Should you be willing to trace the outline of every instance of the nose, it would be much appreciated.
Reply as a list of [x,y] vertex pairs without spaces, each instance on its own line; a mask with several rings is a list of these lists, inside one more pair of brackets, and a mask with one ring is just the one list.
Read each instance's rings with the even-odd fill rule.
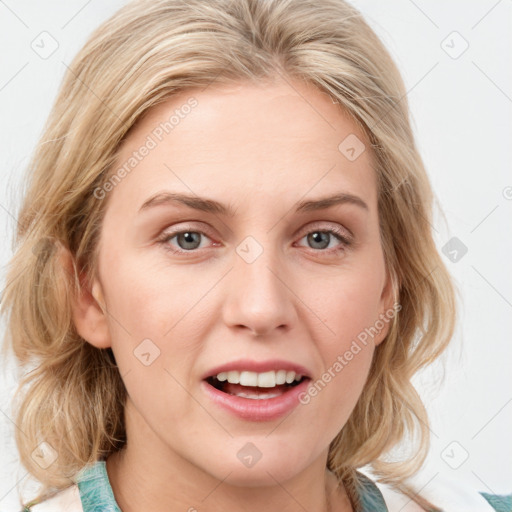
[[229,273],[226,285],[226,295],[223,308],[223,315],[225,324],[241,331],[249,331],[255,336],[270,336],[280,331],[285,332],[291,329],[297,317],[296,309],[294,303],[295,296],[286,278],[287,274],[275,257],[270,255],[270,251],[264,250],[255,261],[249,262],[237,254],[233,270]]

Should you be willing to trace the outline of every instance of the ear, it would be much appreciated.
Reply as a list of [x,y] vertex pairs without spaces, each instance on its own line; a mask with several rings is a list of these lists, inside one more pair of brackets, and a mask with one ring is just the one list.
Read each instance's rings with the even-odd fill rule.
[[[80,289],[78,294],[73,293],[72,302],[72,313],[73,321],[77,331],[81,337],[94,346],[98,348],[107,348],[111,346],[110,332],[108,328],[107,315],[107,311],[104,299],[103,290],[100,282],[97,278],[91,283],[88,282],[85,273],[80,273]],[[74,276],[73,263],[73,258],[69,250],[61,247],[60,254],[60,259],[61,263],[68,272],[68,276]]]
[[376,321],[375,326],[379,332],[374,338],[374,345],[377,346],[384,340],[389,333],[392,326],[395,321],[395,316],[399,313],[401,306],[398,302],[398,287],[396,282],[396,278],[386,271],[386,281],[381,294],[380,303],[380,312],[379,317]]

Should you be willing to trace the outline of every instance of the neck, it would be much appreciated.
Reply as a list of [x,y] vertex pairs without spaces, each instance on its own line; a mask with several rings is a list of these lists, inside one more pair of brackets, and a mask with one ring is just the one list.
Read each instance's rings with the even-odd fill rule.
[[326,469],[327,452],[301,472],[288,479],[280,481],[267,472],[272,478],[257,486],[250,480],[248,486],[233,478],[234,472],[228,468],[222,478],[216,477],[187,460],[161,442],[144,422],[146,428],[129,428],[130,422],[127,409],[127,444],[122,450],[109,456],[106,462],[107,472],[115,498],[123,512],[133,512],[150,509],[154,512],[213,511],[223,510],[228,512],[242,509],[246,512],[294,512],[299,509],[315,512],[351,512],[352,508],[343,486],[332,472]]

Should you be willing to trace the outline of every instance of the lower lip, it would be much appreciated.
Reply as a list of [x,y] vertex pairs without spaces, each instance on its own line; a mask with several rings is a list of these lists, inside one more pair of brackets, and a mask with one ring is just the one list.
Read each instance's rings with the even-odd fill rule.
[[280,396],[266,399],[249,399],[228,394],[221,391],[212,386],[205,381],[201,383],[203,390],[209,398],[221,407],[240,418],[252,421],[267,421],[274,420],[292,411],[300,403],[299,399],[299,395],[307,389],[310,379],[304,379],[301,383],[291,388]]

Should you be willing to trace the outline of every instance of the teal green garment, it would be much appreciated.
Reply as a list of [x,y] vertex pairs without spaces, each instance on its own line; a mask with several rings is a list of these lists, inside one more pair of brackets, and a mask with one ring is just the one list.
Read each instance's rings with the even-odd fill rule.
[[[105,461],[97,461],[93,466],[83,469],[78,478],[78,484],[84,512],[122,512],[115,500],[108,478]],[[381,492],[373,482],[363,474],[358,472],[359,477],[362,485],[362,491],[361,496],[362,508],[361,512],[387,512],[388,510]]]
[[497,512],[512,512],[512,494],[506,495],[493,495],[486,493],[481,492],[481,494]]
[[[108,477],[106,469],[106,464],[103,459],[102,461],[98,461],[82,470],[78,475],[77,480],[83,512],[122,512],[115,499]],[[360,472],[357,472],[361,485],[361,489],[360,500],[362,505],[361,512],[389,512],[381,492],[373,481]],[[481,494],[497,512],[512,512],[512,495],[504,496],[493,495],[482,493]],[[22,512],[30,512],[30,506],[26,506]]]
[[97,461],[91,466],[84,468],[79,474],[77,479],[83,510],[83,512],[122,512],[115,499],[108,477],[105,460]]

